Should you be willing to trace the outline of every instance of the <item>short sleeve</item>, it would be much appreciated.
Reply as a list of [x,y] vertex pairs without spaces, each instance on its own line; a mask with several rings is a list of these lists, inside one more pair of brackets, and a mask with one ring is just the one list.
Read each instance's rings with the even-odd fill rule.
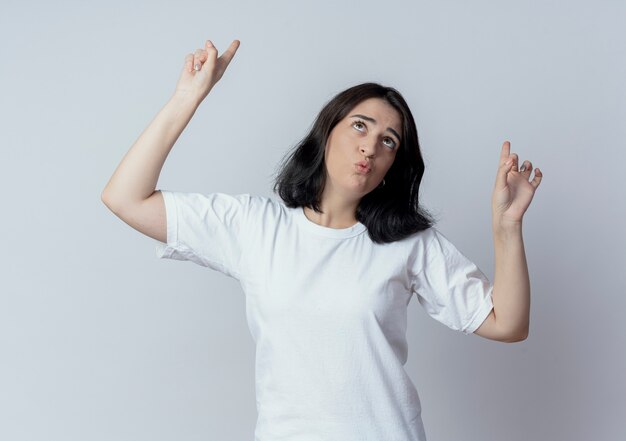
[[493,285],[477,265],[472,262],[453,245],[443,234],[431,226],[429,243],[426,249],[423,267],[414,272],[412,289],[417,295],[419,302],[430,316],[454,330],[462,332],[467,335],[472,334],[486,319],[493,307],[492,297]]
[[162,258],[191,261],[199,265],[213,269],[239,280],[241,273],[242,246],[245,222],[249,214],[250,194],[231,195],[223,193],[186,193],[161,190],[165,204],[167,227],[167,243],[157,242],[156,249],[156,257]]

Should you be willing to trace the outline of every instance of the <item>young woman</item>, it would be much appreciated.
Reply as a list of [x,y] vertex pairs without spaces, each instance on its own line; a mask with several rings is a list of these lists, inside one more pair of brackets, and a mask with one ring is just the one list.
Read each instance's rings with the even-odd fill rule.
[[526,160],[520,169],[507,141],[502,147],[492,200],[492,220],[496,259],[494,284],[435,227],[432,219],[418,203],[419,187],[424,171],[415,122],[407,104],[397,90],[374,83],[359,84],[336,95],[321,110],[311,130],[283,162],[273,187],[280,200],[250,194],[190,193],[155,190],[160,171],[169,152],[197,108],[223,74],[240,44],[236,39],[220,58],[211,42],[187,57],[174,95],[126,154],[103,192],[102,201],[130,226],[157,240],[157,257],[192,261],[239,280],[246,295],[247,320],[256,345],[257,423],[255,435],[257,441],[328,439],[347,441],[380,440],[425,440],[419,395],[404,369],[407,357],[406,310],[413,293],[430,316],[456,331],[504,342],[518,342],[528,337],[530,286],[522,238],[522,219],[543,176],[537,168],[530,182],[531,162]]

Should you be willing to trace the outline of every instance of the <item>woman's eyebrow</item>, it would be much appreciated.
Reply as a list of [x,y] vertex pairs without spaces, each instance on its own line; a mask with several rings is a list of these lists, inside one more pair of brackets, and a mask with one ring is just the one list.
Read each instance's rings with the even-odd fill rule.
[[[377,121],[373,118],[360,114],[356,114],[351,116],[352,117],[358,117],[366,120],[371,122],[375,124],[377,124]],[[387,130],[391,132],[396,136],[399,141],[401,140],[401,138],[397,132],[392,128],[388,127]]]

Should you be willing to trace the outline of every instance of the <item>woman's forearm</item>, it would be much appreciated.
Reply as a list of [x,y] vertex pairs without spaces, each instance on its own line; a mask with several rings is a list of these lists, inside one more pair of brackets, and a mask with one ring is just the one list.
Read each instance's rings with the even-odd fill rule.
[[125,155],[102,192],[102,201],[110,208],[120,208],[141,202],[154,193],[161,170],[168,155],[176,141],[193,116],[201,101],[197,97],[179,93],[175,93],[142,133]]
[[508,329],[511,335],[524,337],[528,335],[530,308],[530,284],[522,234],[521,222],[517,227],[502,229],[494,228],[495,262],[495,270],[493,294],[493,301],[496,320],[502,329]]

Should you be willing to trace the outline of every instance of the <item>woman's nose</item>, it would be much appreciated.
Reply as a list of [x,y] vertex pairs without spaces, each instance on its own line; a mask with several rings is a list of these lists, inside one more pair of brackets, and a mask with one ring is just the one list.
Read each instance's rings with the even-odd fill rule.
[[372,156],[374,153],[375,148],[370,147],[370,145],[369,143],[365,144],[361,144],[360,151],[367,156]]

